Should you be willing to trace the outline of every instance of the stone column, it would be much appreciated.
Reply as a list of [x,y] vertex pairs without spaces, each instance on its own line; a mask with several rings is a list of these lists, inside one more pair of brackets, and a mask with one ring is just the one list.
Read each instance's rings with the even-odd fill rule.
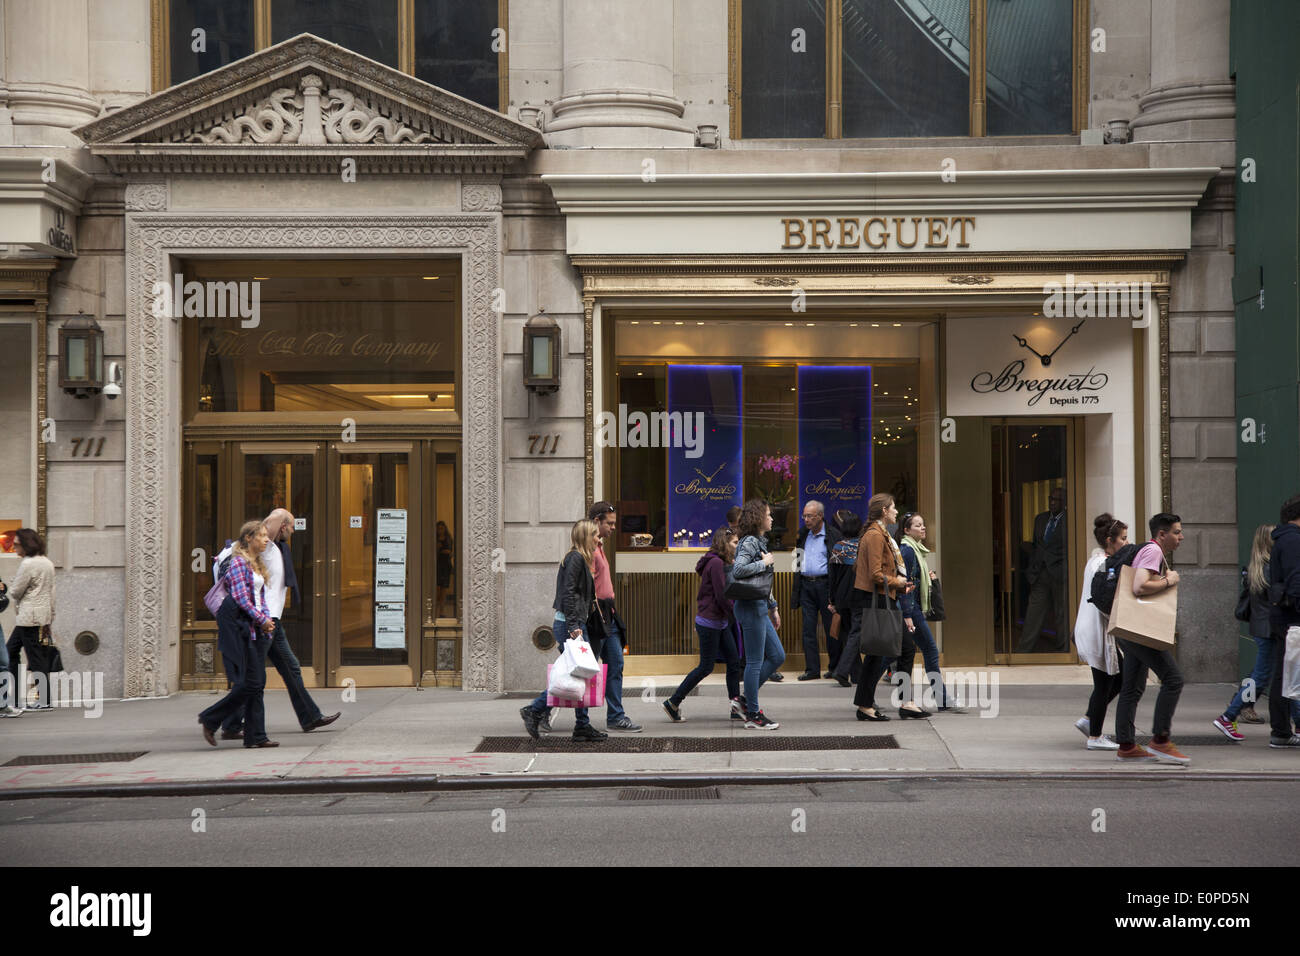
[[593,146],[638,148],[694,146],[694,130],[682,120],[684,105],[674,92],[674,5],[672,0],[563,0],[563,96],[554,104],[552,121],[545,127],[550,146]]
[[1135,142],[1233,141],[1235,134],[1235,85],[1229,77],[1229,0],[1151,0],[1151,87],[1139,99],[1139,114],[1132,122]]
[[[90,66],[88,0],[6,0],[3,4],[4,68],[0,86],[0,107],[7,108],[13,127],[11,142],[16,144],[79,145],[80,141],[68,131],[97,117],[101,106],[90,93]],[[21,127],[45,127],[38,130]]]

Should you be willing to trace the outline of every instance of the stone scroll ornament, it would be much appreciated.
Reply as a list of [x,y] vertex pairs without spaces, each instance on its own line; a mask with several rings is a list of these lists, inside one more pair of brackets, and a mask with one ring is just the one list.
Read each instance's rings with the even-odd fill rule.
[[389,144],[433,142],[431,133],[418,131],[386,116],[351,92],[334,87],[322,98],[323,81],[315,75],[306,75],[300,82],[301,94],[290,88],[279,88],[224,123],[205,132],[194,133],[187,137],[188,142],[206,144],[229,143],[288,144],[313,145],[383,143]]

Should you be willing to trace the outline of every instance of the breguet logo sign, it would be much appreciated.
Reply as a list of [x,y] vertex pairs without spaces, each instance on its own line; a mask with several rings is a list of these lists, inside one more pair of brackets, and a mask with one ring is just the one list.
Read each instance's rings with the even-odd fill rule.
[[736,495],[737,487],[734,483],[719,478],[726,467],[726,461],[719,463],[710,473],[698,468],[694,468],[695,476],[688,481],[679,483],[674,488],[675,494],[695,497],[702,502],[728,502]]
[[1009,392],[1029,395],[1026,404],[1029,409],[1037,406],[1045,395],[1050,395],[1048,406],[1099,405],[1100,399],[1097,395],[1081,394],[1099,392],[1109,383],[1109,375],[1090,366],[1086,372],[1060,372],[1053,376],[1035,377],[1035,364],[1044,369],[1051,367],[1054,357],[1083,326],[1086,320],[1081,320],[1049,353],[1038,352],[1026,339],[1013,333],[1013,337],[1021,347],[1033,353],[1038,361],[1030,363],[1030,370],[1026,372],[1026,360],[1018,359],[1010,362],[997,374],[987,371],[980,372],[971,379],[970,388],[980,394]]
[[946,348],[948,415],[1092,414],[1121,412],[1132,407],[1131,336],[1128,323],[1081,319],[1070,324],[1058,318],[1035,317],[1030,319],[953,319],[949,325]]
[[849,477],[857,467],[857,462],[852,462],[838,473],[827,467],[822,467],[826,477],[805,482],[803,490],[806,498],[828,499],[832,501],[854,501],[868,496],[865,484],[853,482]]
[[892,251],[923,249],[968,248],[977,223],[976,216],[906,216],[874,217],[786,218],[781,220],[784,250],[806,249],[811,250],[832,249]]

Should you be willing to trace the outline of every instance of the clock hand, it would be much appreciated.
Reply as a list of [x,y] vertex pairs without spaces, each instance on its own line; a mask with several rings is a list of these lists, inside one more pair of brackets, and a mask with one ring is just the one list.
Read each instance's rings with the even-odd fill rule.
[[1078,324],[1074,326],[1070,332],[1052,352],[1048,354],[1047,358],[1050,359],[1065,343],[1071,337],[1077,333],[1086,320],[1081,320]]
[[1041,359],[1043,358],[1042,354],[1036,351],[1033,347],[1029,345],[1025,339],[1013,333],[1013,337],[1017,340],[1020,346],[1027,349]]

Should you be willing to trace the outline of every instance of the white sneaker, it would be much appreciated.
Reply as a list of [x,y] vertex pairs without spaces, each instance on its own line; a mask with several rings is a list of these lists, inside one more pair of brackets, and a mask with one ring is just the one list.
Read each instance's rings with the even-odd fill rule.
[[1090,719],[1086,716],[1075,722],[1075,727],[1086,737],[1090,737]]
[[23,716],[24,710],[10,706],[0,708],[0,717],[8,717],[15,718]]
[[1086,749],[1090,751],[1098,750],[1103,751],[1116,751],[1120,748],[1118,742],[1108,735],[1104,735],[1096,739],[1089,738],[1086,743]]

